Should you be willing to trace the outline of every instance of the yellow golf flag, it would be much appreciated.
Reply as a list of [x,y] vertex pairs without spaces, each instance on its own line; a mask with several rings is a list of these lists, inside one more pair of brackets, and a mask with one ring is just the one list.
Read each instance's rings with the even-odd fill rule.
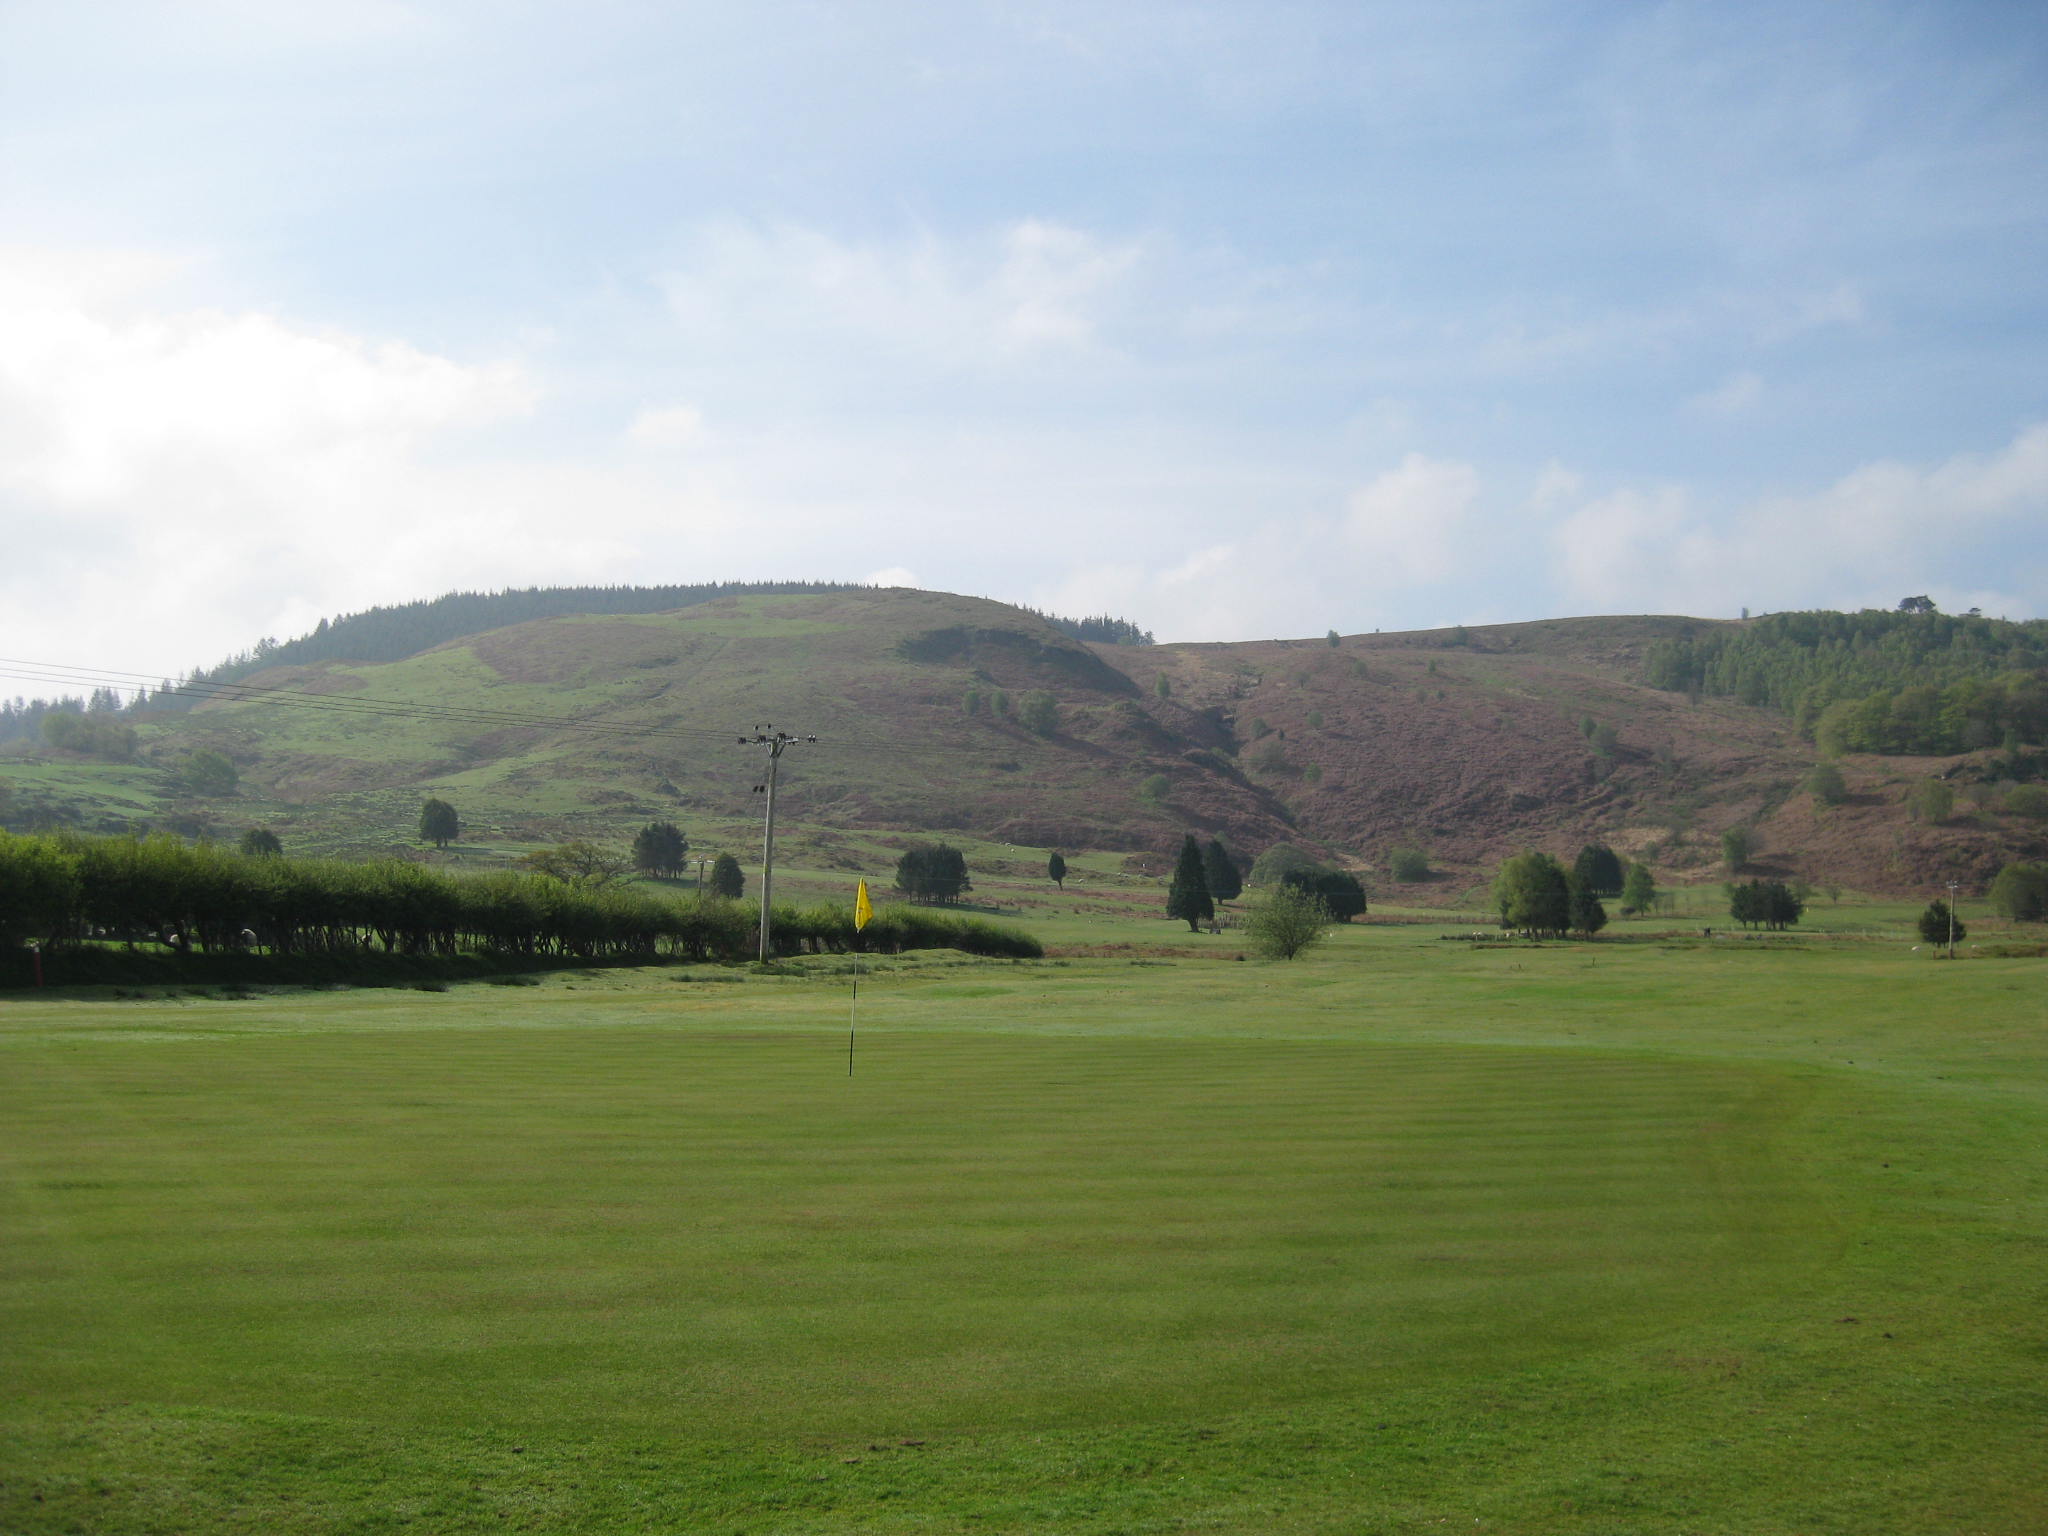
[[874,914],[866,883],[863,878],[858,884],[854,910],[854,921],[857,932],[864,930]]

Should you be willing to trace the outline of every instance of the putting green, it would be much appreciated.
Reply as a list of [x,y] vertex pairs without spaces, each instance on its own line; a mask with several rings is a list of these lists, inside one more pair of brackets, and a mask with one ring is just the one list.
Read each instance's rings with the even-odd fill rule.
[[394,1426],[807,1440],[1171,1421],[1498,1373],[1565,1359],[1755,1303],[1838,1249],[1835,1219],[1783,1140],[1813,1086],[1800,1072],[1600,1052],[1345,1041],[908,1035],[880,1038],[853,1080],[830,1037],[713,1027],[702,1014],[670,1027],[234,1031],[177,1038],[55,1037],[8,1050],[0,1117],[10,1128],[0,1292],[10,1398],[331,1416]]

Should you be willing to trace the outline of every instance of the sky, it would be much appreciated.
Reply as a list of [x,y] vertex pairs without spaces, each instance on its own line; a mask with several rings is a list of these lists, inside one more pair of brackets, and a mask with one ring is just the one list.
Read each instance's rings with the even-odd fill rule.
[[1906,594],[2021,619],[2048,611],[2048,8],[2003,2],[1475,0],[1234,4],[541,0],[0,0],[0,656],[170,676],[369,605],[508,586],[808,578],[902,584],[1129,619],[1166,641],[1250,639],[1618,613],[1892,606]]

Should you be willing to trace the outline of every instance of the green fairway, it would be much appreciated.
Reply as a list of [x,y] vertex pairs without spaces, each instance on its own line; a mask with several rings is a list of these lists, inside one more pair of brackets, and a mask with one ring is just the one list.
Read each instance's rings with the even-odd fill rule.
[[1471,946],[1388,928],[1352,930],[1297,965],[1236,964],[1230,937],[1190,936],[1185,959],[884,963],[863,985],[857,1075],[847,1078],[843,961],[784,976],[696,970],[563,973],[534,988],[275,993],[247,1000],[52,995],[1,1002],[0,1530],[755,1530],[2031,1532],[2048,1506],[2048,1173],[2043,970],[2037,961],[1942,964],[1872,943]]

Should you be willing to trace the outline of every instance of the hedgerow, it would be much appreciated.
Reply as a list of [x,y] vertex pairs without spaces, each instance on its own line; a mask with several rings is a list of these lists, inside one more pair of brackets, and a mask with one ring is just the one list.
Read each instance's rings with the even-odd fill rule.
[[[204,956],[262,953],[298,957],[481,955],[531,964],[660,959],[737,960],[756,953],[756,915],[738,902],[655,896],[624,888],[584,888],[528,873],[459,874],[400,859],[361,863],[254,856],[162,836],[143,839],[0,835],[0,949],[17,951],[32,942],[47,956],[96,945]],[[1043,951],[1028,934],[967,917],[885,906],[860,935],[846,906],[777,907],[772,928],[775,954],[949,947],[986,955],[1037,957]]]

